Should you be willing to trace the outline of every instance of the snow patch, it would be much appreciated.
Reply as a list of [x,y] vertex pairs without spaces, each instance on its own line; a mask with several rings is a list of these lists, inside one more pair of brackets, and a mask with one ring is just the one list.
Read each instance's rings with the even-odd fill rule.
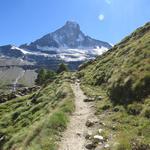
[[108,48],[101,46],[103,47],[98,47],[98,46],[94,49],[92,50],[96,53],[94,54],[101,55],[109,50],[108,49]]
[[[102,55],[104,53],[109,49],[105,47],[98,47],[97,45],[97,47],[93,49],[94,48],[85,49],[87,48],[72,49],[66,48],[68,47],[64,48],[65,47],[61,48],[57,48],[59,49],[55,48],[46,46],[42,47],[38,45],[37,44],[37,48],[40,50],[47,51],[54,51],[57,53],[55,54],[49,54],[42,52],[33,52],[22,49],[15,46],[12,46],[11,50],[20,50],[23,54],[28,55],[34,55],[46,57],[60,59],[67,62],[71,62],[82,61],[93,59],[98,55]],[[81,40],[82,40],[81,36],[80,39]]]
[[12,46],[11,49],[14,50],[19,50],[20,51],[24,54],[30,54],[32,52],[29,52],[23,49],[19,48],[15,46]]
[[46,57],[50,56],[48,54],[39,52],[32,52],[19,48],[15,46],[12,46],[11,49],[14,50],[18,50],[22,52],[23,54],[28,55],[37,55]]

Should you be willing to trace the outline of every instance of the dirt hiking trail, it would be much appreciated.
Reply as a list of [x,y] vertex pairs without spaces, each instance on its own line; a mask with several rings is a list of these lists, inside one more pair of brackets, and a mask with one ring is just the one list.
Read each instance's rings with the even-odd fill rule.
[[93,104],[84,102],[84,100],[86,97],[80,87],[80,84],[78,83],[74,83],[76,84],[72,84],[71,86],[75,96],[75,111],[71,117],[70,120],[70,124],[69,122],[68,127],[63,136],[62,140],[60,144],[59,150],[86,150],[85,145],[86,140],[85,137],[85,133],[89,130],[85,125],[88,119],[94,116],[91,107],[91,105]]

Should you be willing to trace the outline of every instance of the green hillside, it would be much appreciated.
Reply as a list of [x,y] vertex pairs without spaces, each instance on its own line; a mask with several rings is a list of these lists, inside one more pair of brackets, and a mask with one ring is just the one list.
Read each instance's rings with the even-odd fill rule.
[[56,80],[51,83],[49,83],[35,93],[26,96],[11,100],[7,102],[0,105],[0,149],[5,150],[15,149],[24,150],[56,150],[58,145],[57,144],[60,139],[61,132],[66,128],[69,120],[69,114],[73,113],[74,107],[74,96],[71,88],[69,83],[66,78],[68,78],[70,74],[66,74],[59,76]]
[[[77,75],[81,80],[82,84],[82,88],[87,95],[95,98],[96,102],[96,113],[103,125],[102,128],[106,131],[105,135],[110,139],[111,150],[150,150],[150,85],[150,23],[147,24],[139,28],[129,36],[124,39],[107,52],[101,56],[97,57],[97,59],[86,63],[81,66],[77,74]],[[102,100],[96,99],[101,95]]]
[[148,97],[148,96],[150,92],[150,23],[147,23],[146,25],[138,29],[129,36],[122,40],[120,43],[116,45],[106,53],[90,63],[92,65],[89,65],[84,69],[80,72],[80,76],[82,76],[85,84],[86,83],[92,85],[98,86],[102,86],[103,88],[107,90],[109,97],[115,102],[127,103],[133,101],[140,101],[144,98]]

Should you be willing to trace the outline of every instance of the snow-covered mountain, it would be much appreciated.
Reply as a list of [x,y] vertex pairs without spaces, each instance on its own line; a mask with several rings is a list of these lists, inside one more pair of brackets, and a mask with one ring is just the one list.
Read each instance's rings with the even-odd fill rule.
[[80,28],[79,24],[75,23],[76,22],[67,21],[65,25],[61,28],[59,29],[54,32],[48,34],[37,40],[33,42],[28,45],[24,44],[19,47],[12,45],[1,46],[0,49],[0,59],[6,57],[12,59],[12,58],[16,58],[22,62],[22,64],[29,62],[30,63],[38,65],[48,65],[52,66],[52,64],[55,66],[61,62],[59,61],[64,61],[69,64],[73,64],[73,68],[75,68],[83,62],[87,60],[93,59],[98,55],[100,55],[112,47],[109,43],[97,40],[85,35],[80,29]]
[[42,50],[50,50],[55,48],[64,49],[70,48],[73,49],[92,49],[98,47],[102,47],[111,48],[111,46],[109,43],[97,40],[85,35],[80,29],[80,25],[75,22],[67,21],[65,25],[59,29],[54,32],[50,33],[35,41],[29,44],[30,45],[25,44],[20,46],[21,48],[25,48],[33,51]]

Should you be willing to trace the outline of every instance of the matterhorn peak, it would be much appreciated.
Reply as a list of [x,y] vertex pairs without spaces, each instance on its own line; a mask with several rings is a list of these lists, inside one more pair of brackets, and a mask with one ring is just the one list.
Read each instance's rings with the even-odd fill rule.
[[74,21],[67,21],[65,25],[66,26],[70,28],[73,28],[80,29],[80,27],[78,23]]

